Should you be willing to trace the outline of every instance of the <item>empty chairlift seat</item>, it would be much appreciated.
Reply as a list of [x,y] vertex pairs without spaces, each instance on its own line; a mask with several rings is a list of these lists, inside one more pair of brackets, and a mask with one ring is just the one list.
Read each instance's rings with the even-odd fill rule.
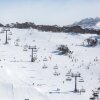
[[42,68],[44,69],[49,68],[44,64]]
[[71,81],[72,79],[72,78],[68,76],[66,79],[66,81]]
[[79,82],[84,82],[83,78],[81,78],[80,77]]
[[44,61],[48,61],[46,57],[42,60]]
[[56,65],[52,68],[54,69],[58,69],[58,66]]
[[15,46],[19,46],[19,45],[16,41]]
[[66,76],[71,76],[71,73],[66,73],[65,77]]
[[24,46],[23,51],[28,51],[26,47],[25,48]]

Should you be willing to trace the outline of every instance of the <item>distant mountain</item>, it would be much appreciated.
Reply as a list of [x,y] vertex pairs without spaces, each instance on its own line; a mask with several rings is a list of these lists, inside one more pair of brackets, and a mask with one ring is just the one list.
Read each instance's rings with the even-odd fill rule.
[[100,29],[100,18],[98,17],[94,18],[87,18],[82,20],[78,22],[76,22],[69,26],[81,26],[83,28],[94,29],[92,28],[96,29]]

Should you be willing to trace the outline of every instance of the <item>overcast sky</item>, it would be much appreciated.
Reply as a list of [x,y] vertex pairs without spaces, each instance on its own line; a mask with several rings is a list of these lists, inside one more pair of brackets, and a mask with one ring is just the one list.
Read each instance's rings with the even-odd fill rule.
[[24,22],[29,21],[33,22],[37,24],[44,24],[55,25],[53,24],[62,25],[60,26],[65,25],[72,24],[73,22],[78,21],[84,18],[95,17],[100,17],[100,0],[0,0],[0,22],[6,24],[6,23],[17,22]]

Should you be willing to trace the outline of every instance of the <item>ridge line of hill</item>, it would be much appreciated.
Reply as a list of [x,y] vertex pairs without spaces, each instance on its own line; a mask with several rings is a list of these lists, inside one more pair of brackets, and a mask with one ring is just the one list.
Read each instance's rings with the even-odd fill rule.
[[23,29],[27,29],[31,28],[36,29],[40,31],[49,32],[58,32],[71,33],[69,32],[74,33],[79,33],[84,34],[88,33],[100,35],[100,29],[96,29],[82,28],[82,27],[77,25],[75,26],[63,26],[63,27],[56,25],[37,25],[33,23],[29,22],[21,23],[15,22],[17,23],[13,23],[4,25],[0,23],[0,27],[5,27],[14,28]]

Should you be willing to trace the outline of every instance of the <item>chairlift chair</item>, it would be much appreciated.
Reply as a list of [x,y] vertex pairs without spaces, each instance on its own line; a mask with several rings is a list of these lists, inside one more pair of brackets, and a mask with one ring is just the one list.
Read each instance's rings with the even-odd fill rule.
[[27,51],[27,47],[26,49],[24,46],[23,51]]
[[55,68],[52,69],[58,69],[58,66],[57,65],[53,67]]
[[71,77],[68,76],[66,79],[66,81],[71,81],[72,80]]
[[12,35],[12,32],[10,32],[9,35]]
[[37,52],[39,50],[35,49],[34,48],[33,52]]
[[66,76],[71,76],[70,73],[66,73],[65,77]]
[[90,97],[90,100],[95,100],[95,97]]
[[58,87],[56,90],[52,90],[55,91],[60,91],[60,89]]
[[8,36],[8,40],[11,40],[10,36],[9,38]]
[[98,97],[99,96],[98,93],[93,93],[94,98],[95,97]]
[[83,78],[81,78],[80,77],[79,82],[84,82]]
[[48,67],[44,64],[42,68],[45,69]]
[[0,33],[4,33],[4,29],[3,31],[2,29]]
[[48,61],[46,57],[42,60],[44,61]]
[[81,90],[80,88],[80,92],[83,92],[84,94],[85,90],[83,87]]
[[19,44],[17,43],[15,43],[15,46],[19,46]]
[[100,91],[100,87],[99,86],[98,91]]
[[58,76],[61,74],[55,71],[53,75]]

